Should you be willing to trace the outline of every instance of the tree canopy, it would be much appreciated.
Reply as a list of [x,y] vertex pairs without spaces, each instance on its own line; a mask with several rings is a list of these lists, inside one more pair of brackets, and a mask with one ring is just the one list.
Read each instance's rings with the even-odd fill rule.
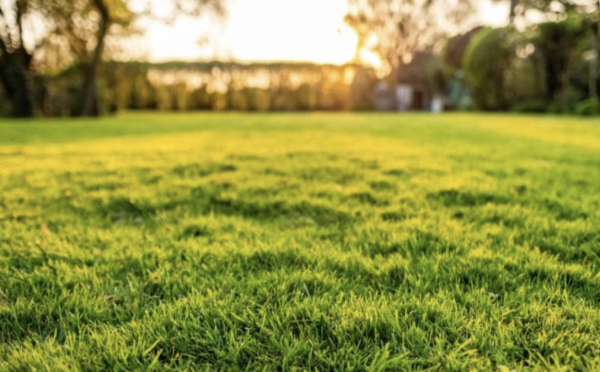
[[457,0],[442,2],[434,0],[409,0],[405,1],[383,0],[349,0],[349,6],[346,21],[355,31],[359,37],[358,54],[366,52],[376,55],[381,62],[383,72],[392,72],[404,61],[410,60],[415,52],[433,48],[437,44],[444,40],[443,35],[450,29],[458,29],[471,14],[474,7],[474,2],[467,0]]
[[[82,78],[78,103],[74,106],[73,114],[81,116],[100,115],[99,109],[96,77],[106,51],[107,40],[112,36],[125,36],[138,18],[153,17],[169,21],[183,14],[198,15],[203,11],[221,15],[225,9],[224,5],[226,0],[176,0],[171,3],[171,11],[158,17],[153,7],[153,2],[148,0],[140,9],[133,9],[130,2],[123,0],[8,0],[0,4],[0,81],[11,100],[14,115],[26,117],[35,115],[35,94],[34,79],[36,72],[34,64],[36,54],[41,53],[51,45],[61,49],[67,59],[81,68]],[[26,40],[36,40],[35,45],[26,45]],[[39,27],[31,27],[34,22]],[[6,9],[1,4],[7,4]]]

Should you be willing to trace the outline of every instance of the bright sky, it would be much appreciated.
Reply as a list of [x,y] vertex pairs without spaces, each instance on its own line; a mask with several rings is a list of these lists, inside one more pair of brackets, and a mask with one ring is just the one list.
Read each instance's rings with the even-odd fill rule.
[[[270,61],[274,60],[297,61],[311,61],[323,63],[346,63],[354,57],[357,39],[352,30],[344,24],[344,18],[347,0],[231,0],[228,17],[225,23],[217,28],[211,27],[212,21],[189,18],[179,18],[174,25],[166,25],[152,22],[147,24],[147,35],[135,46],[142,49],[146,57],[154,61],[177,60],[196,60],[216,57],[246,61]],[[482,0],[481,16],[483,24],[499,25],[506,23],[508,10],[503,5],[492,5],[488,0]],[[199,41],[210,27],[213,37],[208,36],[208,42],[201,46]]]

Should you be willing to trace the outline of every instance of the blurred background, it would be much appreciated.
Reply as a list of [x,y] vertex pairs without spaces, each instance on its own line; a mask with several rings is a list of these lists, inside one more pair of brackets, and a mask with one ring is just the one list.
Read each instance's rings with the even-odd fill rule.
[[102,116],[125,110],[193,111],[198,110],[271,111],[439,111],[462,110],[506,111],[600,115],[599,98],[600,0],[171,0],[0,0],[0,115],[16,117]]

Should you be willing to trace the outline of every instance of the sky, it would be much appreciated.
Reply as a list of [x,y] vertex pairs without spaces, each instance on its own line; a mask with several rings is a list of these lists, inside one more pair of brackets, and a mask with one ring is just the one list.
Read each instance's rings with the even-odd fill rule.
[[[185,17],[180,18],[173,24],[168,25],[148,20],[144,25],[146,31],[144,37],[136,41],[135,46],[143,56],[153,61],[182,60],[199,60],[215,58],[245,61],[306,61],[341,64],[350,61],[355,55],[357,39],[355,34],[344,22],[347,0],[231,0],[226,20],[219,22],[207,17],[200,19]],[[481,0],[480,17],[483,24],[497,25],[506,24],[508,10],[502,5],[494,5],[488,0]]]

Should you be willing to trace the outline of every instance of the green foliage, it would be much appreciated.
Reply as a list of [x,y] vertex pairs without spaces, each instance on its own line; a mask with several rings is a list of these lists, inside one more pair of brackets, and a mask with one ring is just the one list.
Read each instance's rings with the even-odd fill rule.
[[586,14],[596,12],[598,6],[594,4],[595,0],[588,1],[572,0],[492,0],[495,2],[504,2],[510,4],[510,18],[512,22],[516,18],[520,18],[525,17],[530,10],[535,10],[548,17],[559,19],[571,14]]
[[546,113],[550,111],[552,105],[549,102],[542,99],[536,99],[517,103],[512,107],[512,111],[523,113]]
[[[40,80],[39,88],[42,113],[48,117],[62,117],[74,115],[77,110],[77,106],[78,98],[81,93],[81,78],[79,68],[73,67],[55,76],[47,76]],[[105,79],[100,79],[97,84],[98,104],[98,113],[105,114],[113,112],[124,107],[119,106],[119,98],[130,92],[126,89],[127,85],[121,81],[118,85],[119,89],[115,90],[109,89],[108,81]]]
[[[477,34],[469,44],[465,57],[464,64],[467,85],[478,108],[484,110],[504,110],[510,107],[515,111],[530,112],[552,112],[573,113],[577,104],[588,95],[587,83],[589,66],[583,58],[583,47],[586,34],[580,19],[572,17],[560,22],[547,22],[538,24],[524,32],[518,33],[512,28],[496,29],[485,29]],[[543,107],[544,100],[547,104]]]
[[600,153],[600,128],[595,120],[494,115],[202,114],[132,114],[98,120],[34,121],[26,123],[0,120],[0,370],[94,371],[279,370],[401,371],[405,370],[492,371],[598,370],[600,366],[600,231]]
[[566,114],[570,114],[574,113],[578,104],[586,99],[584,94],[580,91],[577,90],[572,87],[568,87],[561,92],[555,99],[553,103],[554,112]]
[[577,104],[575,111],[576,114],[582,116],[589,116],[600,115],[600,101],[597,99],[588,99]]
[[468,86],[478,107],[485,110],[503,110],[510,106],[513,111],[530,112],[543,112],[574,113],[578,104],[589,96],[589,61],[585,60],[584,55],[590,48],[587,31],[583,17],[571,16],[561,21],[539,23],[520,33],[510,29],[488,29],[476,35],[469,45],[464,63]]
[[507,85],[507,73],[515,57],[514,47],[510,42],[510,36],[513,30],[508,28],[498,29],[487,28],[478,32],[470,42],[465,55],[463,64],[465,75],[465,79],[477,107],[482,110],[503,110],[509,106],[510,94],[506,91]]
[[578,55],[578,47],[582,42],[582,38],[587,36],[585,30],[584,26],[580,19],[574,18],[570,18],[560,22],[547,22],[541,23],[535,26],[535,35],[531,41],[535,48],[538,68],[542,71],[542,76],[546,99],[553,100],[570,85],[568,73],[572,70],[574,61],[579,60],[584,60],[580,52]]
[[442,54],[446,65],[451,69],[462,70],[465,54],[472,39],[483,27],[477,27],[465,33],[455,36],[449,39],[446,43]]

